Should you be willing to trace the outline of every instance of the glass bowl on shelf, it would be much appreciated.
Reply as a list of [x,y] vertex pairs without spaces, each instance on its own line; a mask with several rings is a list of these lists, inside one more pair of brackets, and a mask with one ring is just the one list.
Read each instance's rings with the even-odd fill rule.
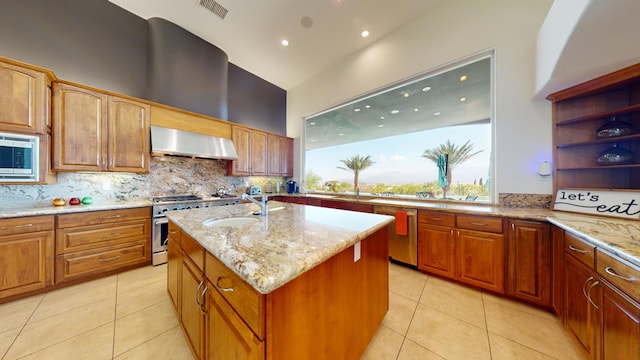
[[621,165],[630,164],[634,163],[636,158],[635,153],[625,148],[620,148],[616,142],[599,154],[598,154],[595,160],[597,165],[601,165],[605,166],[610,165]]
[[632,124],[628,122],[619,120],[614,116],[608,122],[599,127],[596,131],[596,139],[605,139],[607,138],[623,136],[635,134],[637,131],[636,127]]

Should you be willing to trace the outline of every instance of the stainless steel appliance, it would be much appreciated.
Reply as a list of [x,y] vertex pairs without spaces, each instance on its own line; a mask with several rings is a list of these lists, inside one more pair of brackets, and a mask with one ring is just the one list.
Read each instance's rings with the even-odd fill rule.
[[388,215],[396,217],[397,209],[406,212],[407,226],[407,231],[406,235],[401,235],[396,232],[396,227],[392,225],[388,227],[389,257],[394,260],[413,266],[417,266],[417,210],[415,209],[402,208],[387,206],[374,206],[374,213]]
[[33,135],[25,135],[9,133],[0,133],[0,181],[9,182],[35,182],[39,181],[39,155],[40,137]]
[[153,203],[152,234],[152,265],[159,265],[167,262],[168,219],[166,217],[166,212],[171,211],[181,210],[238,204],[240,203],[240,198],[234,195],[221,193],[218,190],[218,193],[210,196],[190,195],[177,195],[157,197],[152,198]]

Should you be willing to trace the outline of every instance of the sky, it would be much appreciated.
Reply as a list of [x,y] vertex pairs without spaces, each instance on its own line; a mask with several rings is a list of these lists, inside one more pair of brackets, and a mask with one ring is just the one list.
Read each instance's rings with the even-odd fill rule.
[[483,150],[458,167],[453,172],[452,184],[473,184],[474,180],[482,178],[485,182],[489,173],[491,150],[491,125],[487,124],[450,127],[430,130],[342,145],[306,151],[305,174],[310,170],[321,177],[323,182],[334,180],[353,182],[353,172],[339,169],[344,164],[339,160],[349,158],[355,155],[370,156],[375,163],[370,167],[362,171],[360,175],[360,182],[369,184],[380,183],[393,184],[414,183],[425,183],[437,180],[437,168],[434,162],[425,158],[421,157],[425,150],[437,147],[448,140],[459,146],[470,140],[474,151]]

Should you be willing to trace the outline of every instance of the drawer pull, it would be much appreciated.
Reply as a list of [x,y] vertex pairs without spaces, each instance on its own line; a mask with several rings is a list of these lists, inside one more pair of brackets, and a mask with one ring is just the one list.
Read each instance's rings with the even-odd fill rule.
[[488,226],[488,223],[472,222],[470,222],[471,225],[480,226]]
[[117,260],[121,257],[119,256],[114,256],[116,257],[106,258],[100,258],[99,261],[101,262],[105,262]]
[[627,281],[632,282],[634,282],[638,279],[631,277],[627,277],[620,275],[615,272],[613,268],[607,266],[605,269],[604,269],[606,273],[617,278]]
[[218,290],[224,292],[233,292],[235,288],[231,287],[224,287],[220,285],[220,281],[225,279],[221,277],[218,277],[218,278],[215,285]]
[[431,217],[428,219],[435,221],[440,221],[443,219],[440,217]]
[[98,219],[102,220],[111,219],[115,219],[120,218],[121,215],[114,215],[110,216],[102,216]]
[[4,226],[0,227],[0,230],[4,230],[10,228],[15,228],[30,227],[34,225],[31,223],[27,223],[29,224],[25,224],[10,226],[11,227]]
[[114,233],[110,234],[102,235],[101,238],[104,239],[108,238],[117,237],[121,235],[120,233]]
[[178,233],[174,230],[172,230],[168,232],[170,233],[168,234],[172,235],[176,235]]
[[580,253],[588,253],[588,250],[584,250],[580,249],[577,248],[572,245],[569,245],[568,248],[572,251]]

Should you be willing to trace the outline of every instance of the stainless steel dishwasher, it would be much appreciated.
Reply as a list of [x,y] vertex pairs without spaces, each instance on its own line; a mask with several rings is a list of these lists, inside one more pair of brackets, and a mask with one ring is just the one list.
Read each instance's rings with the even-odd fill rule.
[[374,206],[374,213],[395,216],[397,210],[401,210],[407,212],[407,235],[400,235],[396,233],[396,228],[394,223],[388,227],[389,257],[394,260],[413,266],[417,266],[417,209],[386,206]]

